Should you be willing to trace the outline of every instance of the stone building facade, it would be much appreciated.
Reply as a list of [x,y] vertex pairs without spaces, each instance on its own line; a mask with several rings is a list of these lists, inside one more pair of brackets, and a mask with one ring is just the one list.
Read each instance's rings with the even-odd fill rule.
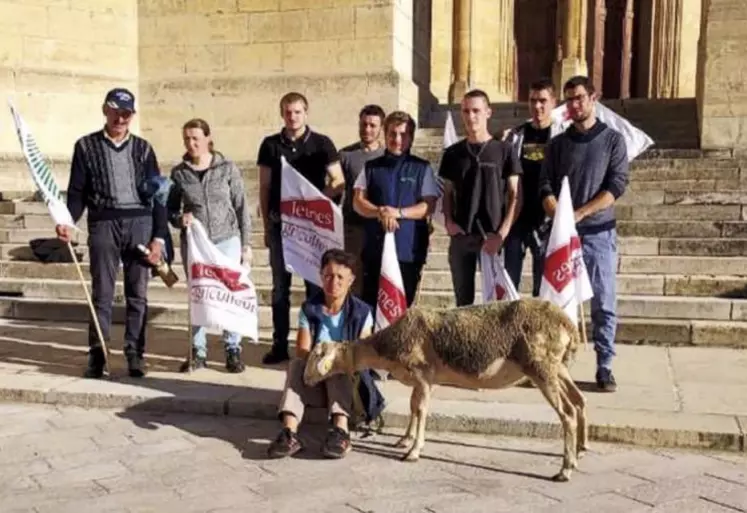
[[[522,101],[530,81],[547,74],[559,82],[571,74],[590,72],[606,98],[696,98],[701,144],[705,147],[747,150],[747,63],[747,2],[739,0],[401,0],[1,0],[0,5],[0,94],[13,98],[34,131],[44,152],[54,159],[69,159],[74,139],[102,125],[100,107],[107,88],[123,85],[137,94],[139,110],[135,129],[153,142],[162,161],[172,162],[182,154],[180,128],[189,117],[202,116],[213,125],[217,146],[237,161],[253,161],[262,136],[281,127],[277,103],[283,93],[296,89],[310,97],[310,124],[330,134],[340,147],[356,139],[356,113],[364,103],[378,102],[386,109],[402,108],[416,114],[427,127],[428,113],[468,87],[483,87],[495,102]],[[0,162],[17,158],[18,146],[9,115],[0,116]]]

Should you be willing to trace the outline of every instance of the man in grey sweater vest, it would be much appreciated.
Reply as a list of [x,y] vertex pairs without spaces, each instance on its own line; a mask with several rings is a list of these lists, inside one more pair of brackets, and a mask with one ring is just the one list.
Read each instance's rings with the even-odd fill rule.
[[565,83],[564,90],[568,110],[573,123],[565,132],[552,139],[547,148],[540,178],[540,194],[546,214],[553,219],[563,177],[568,177],[578,234],[581,240],[583,255],[594,296],[591,301],[592,336],[597,357],[596,383],[601,391],[613,392],[617,389],[612,370],[612,361],[615,355],[615,340],[617,323],[616,304],[617,237],[614,203],[623,194],[628,183],[629,164],[624,138],[621,134],[596,118],[594,86],[589,78],[577,75]]
[[[152,265],[160,260],[165,241],[169,237],[166,206],[149,196],[147,183],[160,175],[155,153],[147,141],[129,132],[128,128],[134,114],[134,95],[125,89],[117,88],[107,94],[103,107],[106,123],[104,129],[81,137],[75,144],[68,187],[67,206],[76,223],[88,209],[87,224],[93,304],[105,343],[109,338],[116,279],[122,262],[126,302],[124,348],[130,377],[142,377],[145,372],[143,361],[147,312],[147,287]],[[85,377],[96,378],[102,377],[105,358],[92,318],[89,328],[89,359]],[[65,226],[56,226],[57,236],[64,241],[70,240],[70,232]],[[150,250],[150,255],[146,258],[137,247],[141,244]]]

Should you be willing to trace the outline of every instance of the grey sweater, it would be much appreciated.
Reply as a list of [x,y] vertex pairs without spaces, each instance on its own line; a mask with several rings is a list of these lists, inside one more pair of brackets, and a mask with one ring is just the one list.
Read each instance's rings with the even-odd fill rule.
[[[574,211],[593,199],[602,191],[610,192],[616,200],[625,192],[629,179],[629,165],[625,142],[622,135],[598,119],[596,123],[587,133],[578,132],[573,125],[551,140],[547,147],[539,183],[541,200],[551,195],[558,197],[564,176],[568,176],[571,197]],[[595,233],[614,228],[616,223],[613,205],[580,221],[577,226],[578,235]]]
[[191,214],[204,225],[212,242],[217,243],[235,236],[240,236],[242,247],[251,245],[251,224],[250,211],[245,196],[243,180],[239,169],[233,162],[224,158],[221,154],[216,152],[209,168],[204,171],[195,171],[188,162],[183,161],[172,169],[171,178],[173,182],[168,201],[169,220],[176,228],[181,228],[180,219],[182,212]]

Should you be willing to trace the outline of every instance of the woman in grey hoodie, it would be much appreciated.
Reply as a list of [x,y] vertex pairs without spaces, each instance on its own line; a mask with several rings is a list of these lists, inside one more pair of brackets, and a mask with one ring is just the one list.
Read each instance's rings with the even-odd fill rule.
[[[209,125],[203,119],[192,119],[183,126],[183,138],[186,151],[182,161],[171,170],[173,185],[168,199],[169,221],[176,227],[181,229],[181,252],[183,264],[187,272],[187,259],[186,228],[195,218],[204,226],[210,239],[220,251],[238,263],[251,265],[251,223],[249,207],[246,201],[242,176],[237,166],[214,149]],[[226,353],[226,369],[230,372],[241,372],[245,368],[241,358],[241,334],[226,331],[222,334]],[[206,368],[207,342],[204,327],[192,326],[192,369]],[[190,371],[189,358],[181,367],[182,372]]]

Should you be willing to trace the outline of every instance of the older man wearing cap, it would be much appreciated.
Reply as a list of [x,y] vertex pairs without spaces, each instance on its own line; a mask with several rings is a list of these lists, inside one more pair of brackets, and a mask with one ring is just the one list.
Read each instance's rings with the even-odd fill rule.
[[[147,288],[151,265],[160,260],[166,239],[169,235],[166,206],[154,200],[147,184],[160,176],[155,152],[147,141],[131,133],[129,127],[135,113],[134,95],[126,89],[115,88],[106,95],[102,111],[107,121],[103,129],[81,137],[75,142],[67,194],[67,206],[74,220],[78,221],[87,208],[88,240],[93,303],[104,339],[109,340],[115,285],[121,261],[124,273],[126,305],[126,323],[124,339],[124,349],[130,377],[143,377],[145,372],[143,360],[147,311]],[[103,374],[105,356],[92,320],[89,326],[89,357],[85,377],[100,378]],[[66,227],[57,225],[57,236],[64,241],[70,240],[70,232]],[[150,255],[146,258],[138,248],[140,244],[150,248]]]

